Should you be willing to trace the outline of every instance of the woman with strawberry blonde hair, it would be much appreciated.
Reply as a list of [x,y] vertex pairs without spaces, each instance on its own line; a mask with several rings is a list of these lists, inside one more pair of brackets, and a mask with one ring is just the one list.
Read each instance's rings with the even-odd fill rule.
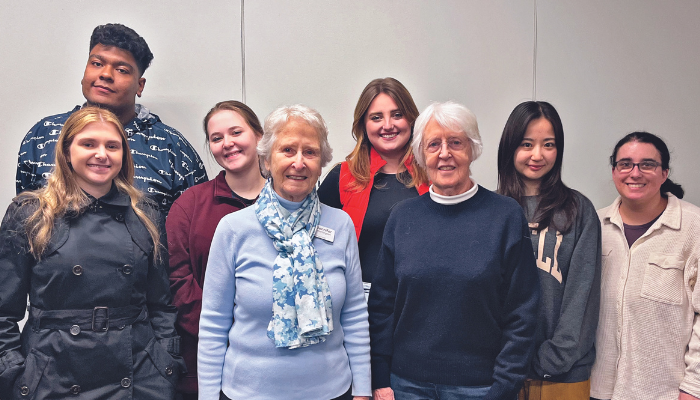
[[372,80],[362,92],[355,109],[352,130],[357,145],[341,164],[337,165],[329,172],[318,191],[321,202],[333,207],[342,209],[348,213],[353,221],[358,241],[363,280],[367,294],[373,278],[385,224],[394,205],[400,201],[422,195],[428,191],[426,171],[416,163],[411,148],[414,124],[419,113],[411,95],[402,83],[392,77]]

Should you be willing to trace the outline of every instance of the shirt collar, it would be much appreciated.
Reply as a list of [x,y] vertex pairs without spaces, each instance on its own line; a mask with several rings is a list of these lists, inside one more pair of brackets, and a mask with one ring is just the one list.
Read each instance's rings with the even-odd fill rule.
[[[662,225],[665,225],[672,229],[677,230],[681,228],[681,206],[680,199],[670,193],[665,193],[668,197],[668,202],[666,208],[657,221],[650,227],[650,231],[656,229]],[[621,202],[621,197],[619,195],[603,216],[603,221],[613,223],[621,229],[624,230],[623,222],[619,210]]]
[[98,202],[105,204],[116,206],[130,206],[131,200],[128,194],[120,192],[113,181],[109,192],[100,198],[96,198],[88,193],[85,192],[91,204]]
[[[135,104],[135,110],[136,116],[126,124],[123,124],[128,137],[132,137],[135,131],[142,131],[146,130],[151,126],[157,123],[160,119],[156,114],[152,114],[148,108],[140,104]],[[87,106],[86,102],[81,105],[75,107],[72,111],[73,112]]]

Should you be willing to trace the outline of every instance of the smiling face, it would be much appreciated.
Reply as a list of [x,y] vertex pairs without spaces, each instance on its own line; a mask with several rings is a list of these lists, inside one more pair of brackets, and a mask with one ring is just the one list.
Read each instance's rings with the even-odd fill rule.
[[398,161],[403,157],[406,146],[410,138],[411,132],[411,128],[407,120],[393,99],[387,93],[379,93],[371,103],[367,111],[365,119],[365,126],[368,138],[373,148],[386,160],[390,159]]
[[526,132],[520,145],[517,149],[514,156],[514,167],[524,182],[526,189],[526,195],[538,195],[540,185],[542,178],[550,172],[556,163],[557,155],[557,150],[554,130],[551,123],[546,118],[542,117],[531,121],[528,125]]
[[207,124],[208,141],[210,149],[217,163],[228,173],[234,174],[247,172],[251,168],[258,168],[258,157],[256,149],[257,144],[260,139],[242,116],[236,112],[231,110],[222,110],[213,114],[210,118]]
[[72,167],[74,176],[78,184],[84,191],[97,198],[101,197],[108,193],[111,187],[113,179],[117,176],[122,167],[123,151],[122,137],[117,129],[112,123],[98,122],[91,122],[82,130],[74,136],[68,150],[67,161]]
[[470,178],[471,150],[470,142],[466,134],[461,132],[454,132],[439,125],[435,120],[431,119],[427,124],[423,136],[423,143],[422,148],[425,159],[427,171],[435,193],[447,196],[454,196],[465,192],[471,188],[473,184]]
[[292,118],[287,123],[278,133],[270,154],[270,160],[265,162],[265,166],[270,172],[273,182],[273,188],[278,195],[287,200],[298,202],[303,200],[313,189],[321,173],[321,149],[319,136],[315,129],[303,120]]
[[[612,169],[613,180],[617,190],[624,202],[641,206],[658,202],[661,196],[660,189],[662,185],[668,176],[668,171],[659,166],[653,171],[649,172],[644,172],[640,171],[639,166],[634,166],[631,171],[624,173],[619,172],[616,168]],[[645,161],[653,161],[661,164],[661,155],[653,144],[634,141],[630,141],[621,146],[616,154],[615,161],[618,162],[624,160],[634,163],[639,163]]]
[[83,94],[89,105],[98,105],[115,113],[122,123],[128,122],[134,116],[135,96],[141,95],[145,84],[145,78],[141,78],[135,59],[129,51],[113,46],[105,46],[97,43],[91,50],[86,68],[81,82]]

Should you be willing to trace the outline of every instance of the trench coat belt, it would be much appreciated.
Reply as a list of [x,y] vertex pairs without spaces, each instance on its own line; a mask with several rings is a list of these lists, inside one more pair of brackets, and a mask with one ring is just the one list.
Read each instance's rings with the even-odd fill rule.
[[36,331],[43,329],[74,330],[79,326],[79,330],[91,330],[95,332],[105,332],[112,328],[123,329],[125,326],[148,319],[148,311],[146,306],[141,306],[131,305],[122,307],[94,307],[93,309],[81,310],[42,310],[32,306],[29,307],[29,317],[27,325],[31,326]]

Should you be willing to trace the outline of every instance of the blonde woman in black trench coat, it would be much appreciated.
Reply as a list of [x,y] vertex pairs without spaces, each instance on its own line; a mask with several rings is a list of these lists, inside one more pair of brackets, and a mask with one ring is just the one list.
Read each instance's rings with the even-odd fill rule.
[[[176,309],[171,305],[167,271],[166,240],[159,235],[159,214],[132,184],[134,169],[123,127],[111,112],[94,107],[87,107],[72,114],[58,138],[54,171],[45,188],[19,195],[9,207],[0,229],[0,399],[172,399],[177,379],[183,364],[179,354],[179,338],[175,332]],[[21,334],[17,323],[25,316],[27,294],[30,301],[29,318]]]

